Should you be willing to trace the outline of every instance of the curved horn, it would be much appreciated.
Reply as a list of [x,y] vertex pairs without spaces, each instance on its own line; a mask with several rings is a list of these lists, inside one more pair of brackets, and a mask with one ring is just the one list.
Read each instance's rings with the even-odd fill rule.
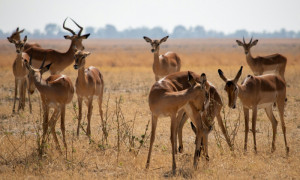
[[253,35],[250,40],[249,44],[251,44],[253,39]]
[[64,21],[63,26],[64,29],[70,32],[74,35],[76,34],[74,31],[69,28],[65,27],[65,23],[67,19],[67,17]]
[[78,31],[78,36],[80,36],[83,29],[83,27],[82,27],[75,22],[72,18],[70,18],[80,29],[79,33]]
[[42,69],[44,65],[46,59],[46,55],[45,53],[43,60],[43,61],[39,69]]
[[245,40],[243,35],[243,42],[245,45]]

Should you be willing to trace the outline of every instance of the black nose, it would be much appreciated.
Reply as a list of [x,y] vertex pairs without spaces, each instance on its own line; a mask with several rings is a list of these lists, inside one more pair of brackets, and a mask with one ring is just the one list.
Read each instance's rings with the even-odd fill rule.
[[235,109],[236,107],[236,105],[232,105],[234,106],[231,108]]
[[151,49],[152,54],[154,51],[154,49]]
[[76,65],[72,66],[75,68],[73,69],[78,69],[78,66]]
[[15,52],[20,53],[20,51],[18,50]]
[[249,54],[247,53],[249,52],[245,52],[245,55]]

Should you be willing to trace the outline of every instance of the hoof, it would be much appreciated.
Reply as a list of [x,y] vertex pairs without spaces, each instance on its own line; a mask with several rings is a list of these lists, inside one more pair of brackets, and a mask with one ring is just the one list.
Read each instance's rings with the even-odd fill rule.
[[178,152],[181,153],[183,152],[183,146],[179,146],[178,148]]
[[286,147],[286,153],[289,154],[289,147]]
[[197,150],[196,152],[196,156],[199,157],[200,157],[201,153],[201,150]]
[[206,158],[206,161],[209,161],[209,156],[207,154],[205,158]]

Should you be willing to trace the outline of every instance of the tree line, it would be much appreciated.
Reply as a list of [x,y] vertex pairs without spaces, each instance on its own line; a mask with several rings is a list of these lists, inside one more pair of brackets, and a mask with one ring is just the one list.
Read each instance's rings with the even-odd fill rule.
[[[104,27],[98,28],[98,29],[90,26],[83,29],[87,33],[91,33],[90,38],[111,39],[134,38],[140,38],[144,36],[155,37],[157,38],[169,35],[173,38],[234,38],[249,37],[253,36],[256,38],[300,38],[300,31],[297,32],[293,31],[288,31],[283,28],[281,30],[273,32],[265,32],[267,31],[259,32],[248,32],[247,30],[241,29],[229,34],[225,34],[224,32],[212,30],[207,30],[202,26],[198,26],[187,28],[181,25],[176,26],[171,33],[167,31],[160,27],[149,28],[145,27],[132,28],[128,28],[122,31],[118,31],[114,25],[109,24]],[[27,34],[30,38],[39,39],[47,38],[52,39],[60,38],[69,33],[64,30],[58,24],[50,23],[45,26],[44,31],[37,29],[32,32],[26,31],[22,34]],[[0,28],[0,39],[3,39],[11,35],[12,31],[10,32],[3,32]]]

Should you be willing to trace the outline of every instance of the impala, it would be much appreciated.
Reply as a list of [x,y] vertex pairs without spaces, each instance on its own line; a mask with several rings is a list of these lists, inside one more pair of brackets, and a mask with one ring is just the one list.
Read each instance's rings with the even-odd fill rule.
[[241,41],[237,40],[236,41],[238,45],[243,47],[246,55],[247,64],[249,65],[251,69],[254,74],[254,75],[271,74],[269,73],[275,74],[273,73],[278,74],[285,80],[284,75],[287,62],[287,61],[286,57],[285,57],[280,54],[275,54],[263,57],[259,56],[255,58],[253,58],[250,51],[251,47],[255,46],[256,45],[258,41],[257,39],[252,42],[252,37],[249,43],[246,43],[244,37],[243,39],[243,44]]
[[74,69],[78,70],[78,75],[75,86],[78,99],[79,113],[77,132],[77,136],[79,136],[80,123],[82,118],[82,102],[84,98],[86,100],[86,104],[88,107],[88,116],[87,114],[88,120],[87,131],[86,131],[88,136],[91,136],[90,124],[91,120],[93,105],[92,106],[94,96],[97,96],[98,100],[99,112],[100,114],[103,127],[103,132],[106,137],[106,132],[104,128],[103,119],[102,103],[104,86],[104,82],[103,77],[99,70],[95,67],[91,66],[86,69],[85,70],[85,65],[86,57],[91,54],[88,52],[77,50],[75,54],[75,62]]
[[207,97],[207,90],[209,87],[206,82],[206,75],[203,73],[200,78],[199,83],[194,79],[190,72],[188,72],[186,78],[185,83],[190,83],[190,87],[186,89],[179,91],[177,89],[178,85],[170,80],[169,77],[177,74],[178,73],[171,74],[160,80],[156,82],[152,87],[150,91],[149,98],[149,106],[152,113],[152,127],[151,134],[149,151],[147,161],[146,168],[149,168],[151,156],[152,148],[155,139],[155,135],[158,117],[161,116],[169,116],[171,119],[171,134],[172,156],[172,169],[174,175],[176,171],[175,153],[176,153],[177,130],[179,122],[176,117],[177,112],[182,109],[185,111],[192,120],[196,127],[196,145],[194,157],[194,167],[197,167],[197,161],[200,155],[200,140],[203,136],[203,128],[205,128],[201,120],[200,114],[204,111],[205,104],[207,104],[209,99]]
[[[40,68],[36,69],[31,66],[32,57],[30,57],[29,65],[26,59],[25,64],[29,72],[28,76],[30,85],[29,88],[32,93],[36,87],[40,93],[41,98],[42,102],[43,114],[43,130],[42,141],[41,145],[40,154],[43,154],[43,150],[45,146],[46,141],[48,132],[48,126],[50,127],[57,149],[61,152],[60,146],[56,135],[55,128],[56,122],[61,114],[61,130],[63,138],[63,142],[67,154],[67,145],[65,137],[65,114],[66,104],[69,104],[73,98],[74,90],[71,79],[64,75],[51,75],[46,79],[42,79],[42,74],[47,71],[48,71],[52,64],[46,65],[48,66],[43,67],[45,62],[45,57]],[[51,108],[55,109],[49,121],[48,119],[50,107]]]
[[[206,156],[206,159],[209,160],[207,143],[208,141],[208,135],[212,129],[212,127],[214,123],[214,118],[217,117],[218,125],[219,125],[228,145],[232,151],[233,149],[233,144],[231,144],[229,136],[227,131],[223,123],[221,115],[221,110],[223,106],[222,102],[221,97],[212,83],[208,82],[210,87],[209,92],[209,103],[207,108],[206,109],[205,113],[203,113],[201,117],[202,121],[205,125],[207,131],[203,133],[204,135],[203,139],[201,141],[202,144],[207,144],[204,148],[204,152]],[[178,134],[179,144],[178,150],[181,154],[183,151],[182,134],[182,130],[185,123],[188,118],[188,117],[184,111],[180,111],[179,113],[178,111],[178,118],[181,120],[179,124],[178,130]],[[180,88],[185,89],[189,87],[189,84],[186,83],[182,81],[185,76],[186,78],[187,74],[187,73],[182,72],[184,73],[177,74],[179,75],[173,78],[168,78],[170,79],[178,84]],[[196,81],[199,82],[200,76],[196,74],[194,74]],[[195,126],[191,123],[193,131],[196,133]]]
[[45,49],[33,47],[27,50],[26,49],[26,53],[36,61],[43,61],[44,56],[46,56],[47,62],[51,63],[50,71],[52,75],[57,74],[62,71],[67,67],[72,64],[74,60],[75,48],[82,50],[85,48],[82,44],[82,40],[88,38],[90,34],[81,35],[83,28],[76,23],[73,19],[71,19],[80,29],[80,30],[77,35],[73,30],[72,30],[64,26],[67,19],[68,18],[66,18],[63,24],[63,28],[68,31],[72,33],[72,36],[67,35],[66,34],[65,39],[70,39],[71,43],[69,48],[67,52],[62,53],[52,49]]
[[[20,34],[24,32],[24,29],[19,31],[19,27],[17,27],[16,31],[12,33],[10,37],[7,37],[8,41],[11,43],[18,42],[16,41],[21,41]],[[39,44],[35,43],[26,43],[24,46],[24,50],[26,50],[32,47],[42,47]]]
[[153,71],[155,75],[155,80],[157,81],[163,77],[171,73],[178,72],[180,71],[181,65],[181,61],[179,57],[176,53],[172,52],[168,52],[163,55],[159,55],[159,48],[161,43],[166,42],[169,36],[167,36],[163,38],[160,40],[153,40],[145,36],[144,37],[145,41],[151,44],[152,49],[151,50],[152,53],[154,53]]
[[[13,39],[12,42],[15,44],[17,55],[13,64],[13,72],[15,79],[15,92],[13,109],[13,113],[15,113],[15,106],[18,92],[19,90],[19,99],[18,112],[20,109],[24,110],[25,106],[25,102],[27,86],[27,77],[28,71],[25,66],[23,58],[23,56],[27,56],[23,52],[27,40],[27,36],[25,36],[23,40],[24,41],[17,41]],[[30,114],[32,111],[32,107],[31,105],[30,94],[28,90],[28,98],[29,102]]]
[[227,91],[229,101],[228,102],[228,106],[235,109],[237,97],[239,97],[243,105],[244,114],[245,120],[245,139],[244,150],[247,151],[247,143],[249,127],[249,109],[252,109],[252,128],[254,144],[254,149],[257,153],[256,142],[256,128],[257,110],[260,108],[264,108],[266,113],[272,124],[273,133],[272,148],[271,152],[275,152],[275,142],[277,130],[277,125],[278,123],[273,113],[272,109],[272,105],[276,102],[278,109],[280,117],[286,150],[287,154],[289,152],[289,148],[287,144],[286,135],[286,129],[284,119],[284,109],[286,93],[286,85],[284,80],[280,76],[271,74],[264,75],[260,76],[256,76],[248,75],[242,83],[241,85],[237,84],[238,81],[242,73],[242,67],[241,67],[235,78],[231,80],[226,78],[223,73],[219,68],[218,72],[220,77],[226,83],[225,88],[226,93]]

